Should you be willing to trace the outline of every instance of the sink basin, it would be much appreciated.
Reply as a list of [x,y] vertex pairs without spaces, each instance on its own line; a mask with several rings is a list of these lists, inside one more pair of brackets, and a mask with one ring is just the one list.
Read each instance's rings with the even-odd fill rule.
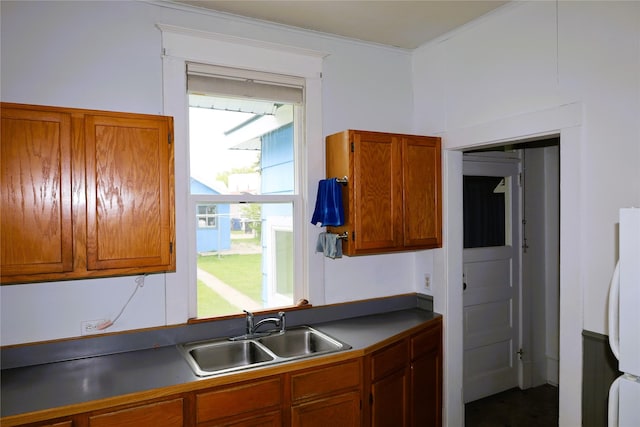
[[288,330],[283,333],[276,334],[261,338],[258,341],[279,357],[287,358],[300,357],[338,351],[343,349],[345,345],[338,341],[316,330],[309,327],[301,327]]
[[203,376],[209,375],[215,373],[221,373],[230,372],[241,369],[258,366],[275,360],[275,357],[254,341],[239,341],[217,340],[204,343],[196,343],[182,346],[183,353],[192,368],[198,375]]
[[274,332],[270,335],[241,340],[232,341],[228,339],[219,339],[183,344],[177,346],[196,375],[201,376],[208,376],[215,375],[284,362],[292,360],[350,349],[350,346],[308,326],[300,326],[280,332]]

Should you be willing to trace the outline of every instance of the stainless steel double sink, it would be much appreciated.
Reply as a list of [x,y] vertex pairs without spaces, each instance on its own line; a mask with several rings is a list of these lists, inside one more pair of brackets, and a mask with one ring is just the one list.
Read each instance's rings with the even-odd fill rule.
[[280,363],[292,360],[337,352],[349,349],[352,347],[309,326],[301,326],[281,331],[277,331],[265,336],[233,341],[226,338],[183,344],[177,346],[196,375],[201,376],[209,376]]

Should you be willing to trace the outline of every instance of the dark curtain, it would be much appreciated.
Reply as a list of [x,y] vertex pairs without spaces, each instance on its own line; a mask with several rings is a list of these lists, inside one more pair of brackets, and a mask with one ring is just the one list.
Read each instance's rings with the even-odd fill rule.
[[503,178],[499,177],[475,176],[464,176],[463,185],[464,248],[503,246],[505,242],[505,193],[494,193],[494,190]]

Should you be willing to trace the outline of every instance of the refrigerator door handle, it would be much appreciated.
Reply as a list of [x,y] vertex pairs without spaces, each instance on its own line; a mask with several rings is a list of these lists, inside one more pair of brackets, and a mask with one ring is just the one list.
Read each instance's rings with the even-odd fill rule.
[[609,291],[608,312],[608,325],[609,345],[616,359],[619,359],[620,355],[619,346],[619,305],[620,283],[620,263],[618,261],[614,270]]
[[614,380],[609,390],[608,405],[608,427],[619,427],[619,394],[620,382],[623,378],[623,375]]

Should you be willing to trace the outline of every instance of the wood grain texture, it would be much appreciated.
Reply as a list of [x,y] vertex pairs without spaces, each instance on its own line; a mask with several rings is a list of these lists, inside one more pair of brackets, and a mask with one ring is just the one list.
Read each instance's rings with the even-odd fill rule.
[[154,403],[144,405],[106,413],[89,417],[89,427],[111,427],[115,426],[122,427],[183,427],[183,399],[179,398],[177,399]]
[[4,276],[18,272],[42,273],[71,271],[73,259],[71,231],[71,172],[70,145],[71,121],[69,114],[8,108],[2,108],[1,165],[1,268]]
[[343,240],[343,254],[351,256],[442,247],[441,168],[441,138],[355,130],[349,130],[326,137],[327,177],[348,176],[348,185],[343,190],[343,201],[345,208],[345,225],[338,227],[327,227],[328,232],[340,234],[347,232],[349,236],[348,240]]
[[324,427],[328,425],[347,427],[356,427],[361,425],[360,392],[353,391],[350,392],[328,397],[314,401],[296,405],[291,408],[291,427]]
[[234,386],[220,388],[211,392],[199,393],[196,396],[196,415],[197,423],[223,419],[225,418],[262,410],[278,408],[282,401],[281,386],[281,381],[280,377],[274,377],[265,380],[250,382]]
[[169,264],[171,257],[169,247],[170,212],[167,208],[169,200],[168,179],[168,129],[166,123],[158,120],[89,115],[85,119],[86,166],[87,182],[87,227],[88,269]]
[[440,142],[438,138],[426,137],[414,137],[408,136],[402,138],[403,154],[403,201],[404,247],[410,247],[415,246],[423,248],[441,246],[442,234],[441,183],[441,161]]
[[2,242],[0,283],[22,283],[175,271],[175,187],[173,137],[173,122],[172,117],[7,103],[0,103],[2,114],[2,181],[1,230]]
[[442,356],[442,324],[440,319],[424,331],[411,337],[411,389],[409,394],[410,398],[410,420],[412,426],[436,427],[442,425],[442,413],[443,409],[442,392],[443,383],[442,370],[443,361]]
[[342,390],[358,387],[361,381],[361,365],[360,360],[354,360],[318,369],[319,368],[291,375],[291,397],[292,401],[299,401]]

